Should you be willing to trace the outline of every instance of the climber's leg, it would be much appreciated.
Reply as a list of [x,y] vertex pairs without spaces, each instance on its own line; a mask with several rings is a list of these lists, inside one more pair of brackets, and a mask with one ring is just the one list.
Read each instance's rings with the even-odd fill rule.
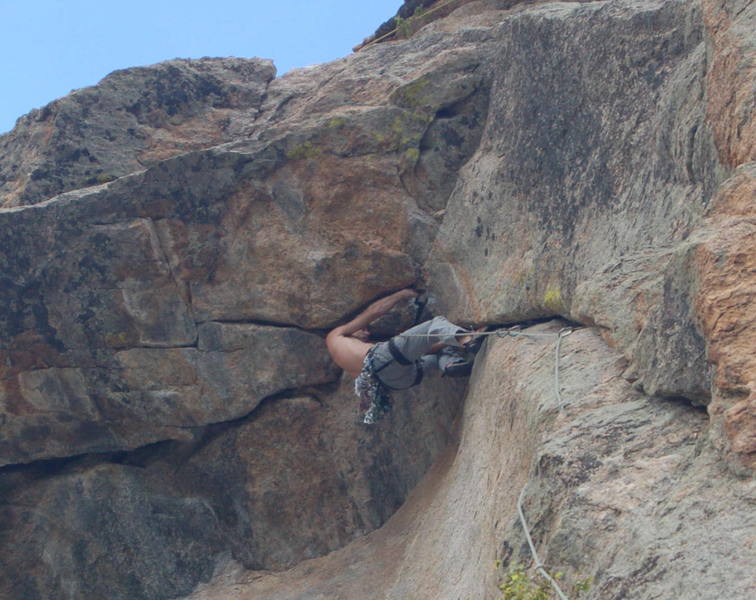
[[468,331],[448,321],[445,317],[439,316],[415,326],[404,332],[392,338],[395,346],[407,360],[413,361],[428,353],[440,344],[456,346],[461,347],[470,335]]
[[441,373],[440,356],[437,354],[427,354],[422,356],[419,360],[422,366],[423,371],[425,375],[435,375]]
[[457,377],[470,375],[474,359],[459,348],[450,346],[446,346],[436,354],[428,354],[423,356],[419,359],[425,376],[439,374],[443,376]]
[[374,353],[374,365],[379,378],[383,383],[392,389],[406,389],[420,382],[425,372],[426,364],[430,372],[438,372],[440,368],[439,359],[431,353],[441,351],[448,345],[460,347],[470,338],[470,333],[441,316],[420,324],[394,337],[390,341],[377,344]]

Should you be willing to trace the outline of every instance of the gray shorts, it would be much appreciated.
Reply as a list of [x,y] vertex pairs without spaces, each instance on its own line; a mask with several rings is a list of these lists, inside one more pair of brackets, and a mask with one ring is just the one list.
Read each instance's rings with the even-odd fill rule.
[[[374,373],[385,386],[393,390],[407,389],[419,383],[424,374],[437,373],[443,371],[446,362],[454,359],[449,355],[428,354],[431,348],[439,342],[453,346],[461,346],[456,336],[467,331],[440,316],[418,325],[394,337],[388,342],[382,342],[376,345],[373,360]],[[392,345],[395,352],[390,351]]]

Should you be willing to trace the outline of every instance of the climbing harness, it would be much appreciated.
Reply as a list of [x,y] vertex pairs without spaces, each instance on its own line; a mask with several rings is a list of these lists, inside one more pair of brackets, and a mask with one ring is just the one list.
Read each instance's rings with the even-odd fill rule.
[[393,337],[388,342],[388,349],[394,360],[401,365],[406,366],[413,364],[413,362],[405,357],[399,349],[396,344]]

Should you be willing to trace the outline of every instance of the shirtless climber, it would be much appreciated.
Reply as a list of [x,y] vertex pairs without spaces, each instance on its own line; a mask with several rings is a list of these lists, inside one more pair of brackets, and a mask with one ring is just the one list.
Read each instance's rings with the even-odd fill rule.
[[368,342],[367,326],[390,310],[399,302],[416,297],[418,292],[410,289],[404,289],[372,303],[365,311],[349,322],[332,330],[327,337],[327,344],[330,355],[339,366],[355,377],[355,392],[361,400],[360,406],[364,413],[363,423],[370,424],[377,422],[391,407],[390,391],[407,389],[420,383],[424,374],[439,372],[448,376],[462,376],[470,374],[473,359],[467,357],[465,350],[472,354],[479,339],[473,340],[474,334],[450,322],[445,317],[437,317],[415,326],[385,342],[374,344]]

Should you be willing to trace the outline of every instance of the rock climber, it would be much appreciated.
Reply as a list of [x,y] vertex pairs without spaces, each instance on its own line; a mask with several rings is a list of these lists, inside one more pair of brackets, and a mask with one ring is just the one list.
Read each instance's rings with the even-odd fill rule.
[[474,354],[480,344],[481,337],[476,338],[473,332],[468,331],[439,316],[415,326],[385,342],[369,343],[367,326],[390,310],[399,302],[417,297],[419,293],[411,289],[404,289],[371,303],[367,309],[349,322],[334,329],[327,336],[327,347],[334,362],[355,378],[355,392],[360,399],[360,407],[364,412],[363,423],[374,424],[391,408],[391,390],[404,390],[419,384],[425,374],[434,373],[455,377],[470,375]]

